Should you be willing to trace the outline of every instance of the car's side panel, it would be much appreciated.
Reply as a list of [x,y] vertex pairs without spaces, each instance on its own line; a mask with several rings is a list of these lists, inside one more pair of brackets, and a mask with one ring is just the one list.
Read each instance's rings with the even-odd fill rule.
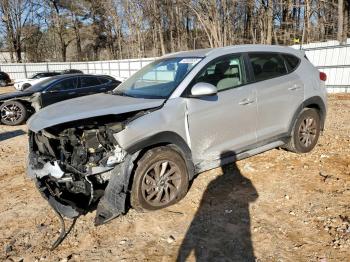
[[303,81],[305,86],[304,99],[304,101],[309,100],[307,99],[314,97],[320,97],[325,107],[325,113],[326,115],[327,107],[327,91],[325,86],[325,82],[320,80],[320,74],[319,70],[312,65],[308,60],[304,59],[303,58],[300,67],[302,68],[296,72]]
[[302,81],[298,77],[298,76],[292,73],[287,75],[255,83],[256,91],[257,89],[258,111],[258,117],[257,132],[258,140],[263,140],[284,133],[286,133],[289,127],[289,122],[297,108],[302,102],[304,97],[304,86]]
[[255,89],[253,85],[245,85],[240,87],[234,88],[220,92],[216,96],[205,98],[187,98],[188,108],[188,112],[189,132],[192,146],[193,158],[198,161],[218,159],[223,152],[229,150],[234,150],[256,143],[256,104]]
[[125,129],[115,134],[115,137],[120,146],[125,149],[131,148],[136,145],[162,132],[170,132],[175,133],[184,140],[190,149],[190,141],[188,135],[188,127],[186,121],[186,102],[184,98],[169,99],[159,110],[155,110],[131,121],[126,125]]

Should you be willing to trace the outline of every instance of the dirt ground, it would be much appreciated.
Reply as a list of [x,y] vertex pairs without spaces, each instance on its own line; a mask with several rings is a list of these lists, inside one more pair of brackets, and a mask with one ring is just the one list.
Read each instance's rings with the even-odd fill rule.
[[[276,149],[236,163],[226,167],[213,170],[200,174],[194,181],[187,195],[180,203],[160,211],[140,213],[130,209],[127,214],[99,227],[93,226],[94,212],[80,218],[71,233],[61,246],[52,252],[48,249],[59,234],[59,223],[54,213],[41,197],[30,180],[26,177],[25,168],[27,146],[26,125],[14,127],[0,126],[0,217],[0,260],[13,261],[169,261],[197,260],[202,261],[254,261],[254,256],[260,261],[350,261],[350,94],[329,95],[329,112],[326,125],[326,130],[315,149],[309,154],[299,155]],[[12,89],[6,88],[0,91],[5,92]]]

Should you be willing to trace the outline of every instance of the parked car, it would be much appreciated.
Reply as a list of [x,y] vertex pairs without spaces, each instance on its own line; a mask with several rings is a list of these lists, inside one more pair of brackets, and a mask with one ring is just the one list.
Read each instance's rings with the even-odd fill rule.
[[29,136],[29,162],[28,175],[34,179],[39,190],[55,210],[64,216],[73,218],[97,208],[95,225],[102,224],[126,212],[128,198],[132,207],[138,210],[156,210],[176,203],[186,195],[190,181],[198,173],[281,146],[295,153],[307,153],[313,149],[324,126],[326,115],[326,103],[325,74],[318,71],[304,56],[302,51],[276,46],[246,45],[184,52],[168,55],[153,62],[136,73],[120,85],[110,94],[96,94],[54,104],[39,111],[28,120]]
[[54,76],[62,74],[59,72],[41,72],[39,73],[34,74],[30,77],[25,79],[17,79],[14,84],[15,89],[19,90],[20,91],[24,90],[48,78]]
[[84,73],[80,70],[72,69],[68,69],[66,70],[61,71],[41,72],[37,73],[26,79],[19,79],[15,81],[14,86],[16,90],[22,91],[30,87],[31,86],[41,82],[43,80],[50,77],[58,75],[69,74],[82,74]]
[[0,101],[1,123],[8,125],[17,125],[23,123],[32,114],[41,108],[60,101],[77,97],[98,93],[110,91],[119,85],[121,82],[109,76],[101,75],[91,75],[75,74],[73,75],[59,75],[47,78],[21,92],[16,92],[0,95]]
[[4,72],[1,72],[0,70],[0,87],[4,87],[11,83],[11,80],[8,74]]
[[63,74],[84,74],[84,72],[80,70],[74,69],[66,69],[68,70],[64,70],[60,73]]

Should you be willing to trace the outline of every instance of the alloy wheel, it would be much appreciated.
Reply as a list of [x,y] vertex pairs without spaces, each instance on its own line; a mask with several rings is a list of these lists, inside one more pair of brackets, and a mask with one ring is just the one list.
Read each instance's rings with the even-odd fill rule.
[[18,106],[15,104],[8,104],[1,109],[1,116],[4,121],[11,122],[15,122],[19,120],[22,117],[23,113],[22,109]]
[[305,147],[309,147],[314,141],[316,137],[317,133],[317,128],[315,119],[314,119],[311,117],[306,117],[302,122],[299,127],[299,133],[298,131],[299,136],[299,140],[301,144]]
[[158,161],[151,166],[147,171],[142,181],[141,188],[142,194],[144,199],[149,205],[156,206],[162,206],[166,205],[179,195],[178,194],[180,189],[181,181],[180,169],[176,164],[170,161]]

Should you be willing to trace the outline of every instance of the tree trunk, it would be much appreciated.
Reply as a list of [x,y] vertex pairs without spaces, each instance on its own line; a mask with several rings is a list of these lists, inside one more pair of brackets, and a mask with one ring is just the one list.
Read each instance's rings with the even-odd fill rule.
[[79,28],[77,18],[75,18],[74,23],[74,27],[73,27],[75,35],[76,44],[77,56],[77,61],[81,61],[82,59],[82,55],[81,40]]
[[342,0],[338,0],[338,31],[337,38],[341,45],[342,44],[344,43],[343,35],[344,17],[344,1]]
[[273,1],[270,0],[267,9],[267,29],[266,44],[272,44],[273,25]]
[[343,43],[345,44],[347,43],[348,31],[349,14],[349,1],[346,1],[345,3],[344,14],[344,18],[343,25],[344,23],[343,30]]

